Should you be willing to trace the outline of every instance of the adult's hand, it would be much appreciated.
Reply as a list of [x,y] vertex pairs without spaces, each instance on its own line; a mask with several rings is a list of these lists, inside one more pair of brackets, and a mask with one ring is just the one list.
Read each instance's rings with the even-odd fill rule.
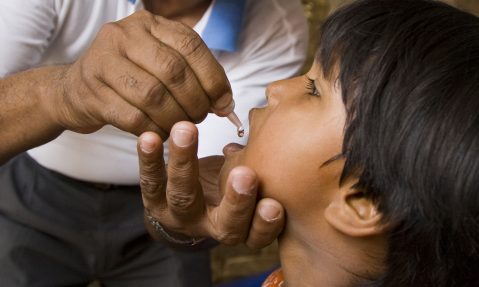
[[66,129],[83,133],[93,132],[105,125],[110,124],[125,131],[138,135],[146,131],[154,131],[166,139],[173,124],[182,120],[200,122],[211,110],[221,117],[229,114],[233,107],[230,85],[222,68],[196,33],[185,25],[142,11],[122,20],[105,25],[98,34],[91,46],[81,58],[71,65],[43,67],[14,74],[8,77],[0,79],[0,93],[1,97],[0,109],[2,129],[0,131],[2,142],[0,146],[0,163],[4,162],[16,154],[47,142],[57,137]]
[[153,131],[160,134],[162,138],[166,139],[173,124],[184,119],[197,123],[203,120],[210,110],[221,116],[227,115],[232,109],[232,98],[230,86],[223,69],[215,59],[201,39],[194,31],[185,25],[144,11],[140,11],[120,21],[104,25],[89,49],[79,60],[70,66],[66,66],[58,86],[60,99],[57,98],[51,112],[55,114],[63,128],[79,132],[93,132],[107,123],[125,131],[138,135],[146,131]]
[[[284,210],[276,200],[264,198],[258,201],[258,180],[254,171],[244,166],[237,167],[231,170],[226,183],[226,190],[220,192],[215,184],[211,184],[214,177],[209,176],[208,184],[201,185],[199,178],[200,173],[199,168],[200,164],[196,156],[198,132],[194,124],[187,122],[179,122],[173,127],[169,141],[169,162],[166,168],[163,159],[163,142],[157,134],[148,132],[141,135],[138,142],[138,150],[140,161],[140,181],[145,209],[146,213],[160,223],[172,236],[178,239],[180,235],[190,237],[210,237],[226,245],[243,243],[252,248],[261,248],[271,243],[282,230],[284,223]],[[207,174],[214,174],[214,170],[218,170],[218,161],[209,159],[210,162],[201,167],[208,169]],[[145,222],[151,235],[158,239],[164,239],[149,222]]]

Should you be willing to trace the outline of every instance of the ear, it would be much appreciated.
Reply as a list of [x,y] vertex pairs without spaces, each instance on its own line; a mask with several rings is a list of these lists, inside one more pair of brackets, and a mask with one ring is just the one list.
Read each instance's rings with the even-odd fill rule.
[[353,188],[354,183],[347,182],[349,183],[343,185],[334,196],[332,200],[325,210],[325,218],[328,223],[340,232],[352,237],[364,237],[378,235],[383,233],[385,228],[381,221],[381,214],[377,211],[377,207],[370,199],[366,198],[362,192]]

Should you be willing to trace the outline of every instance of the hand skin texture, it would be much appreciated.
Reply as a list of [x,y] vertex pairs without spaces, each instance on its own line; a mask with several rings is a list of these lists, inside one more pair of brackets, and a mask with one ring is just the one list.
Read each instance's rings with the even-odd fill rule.
[[[138,141],[138,151],[140,162],[140,179],[144,206],[151,216],[158,220],[168,232],[178,238],[182,236],[193,237],[209,237],[224,244],[229,245],[244,243],[251,248],[261,248],[270,244],[281,233],[284,223],[284,210],[280,203],[272,199],[264,198],[258,199],[258,182],[257,177],[253,170],[244,166],[239,166],[231,170],[224,190],[218,190],[218,175],[223,162],[223,157],[211,157],[198,160],[196,155],[197,147],[198,132],[195,125],[189,122],[179,122],[173,127],[169,141],[170,154],[167,168],[163,160],[163,143],[160,137],[152,132],[147,132],[141,135]],[[146,226],[153,237],[161,240],[161,237],[148,222]],[[234,149],[234,145],[228,145],[223,152],[228,153],[228,149]]]
[[105,125],[110,124],[122,130],[138,135],[146,131],[153,131],[166,140],[174,123],[185,120],[197,123],[202,121],[211,110],[220,116],[225,116],[231,112],[233,108],[231,89],[223,69],[216,60],[198,35],[186,25],[143,11],[139,11],[122,20],[104,25],[90,47],[80,59],[70,65],[43,67],[22,72],[0,79],[0,137],[2,141],[0,148],[0,164],[16,154],[47,142],[55,138],[65,130],[69,130],[82,133],[91,133]]

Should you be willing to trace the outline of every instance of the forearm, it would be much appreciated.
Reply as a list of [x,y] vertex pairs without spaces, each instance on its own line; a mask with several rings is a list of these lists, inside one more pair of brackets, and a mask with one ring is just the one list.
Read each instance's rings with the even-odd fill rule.
[[5,78],[0,79],[0,136],[1,140],[0,149],[0,163],[3,163],[15,155],[19,153],[52,140],[62,133],[64,129],[55,119],[56,110],[55,105],[61,105],[61,103],[55,103],[55,99],[61,98],[58,93],[63,93],[62,84],[62,80],[66,67],[64,66],[55,66],[35,69],[15,74]]

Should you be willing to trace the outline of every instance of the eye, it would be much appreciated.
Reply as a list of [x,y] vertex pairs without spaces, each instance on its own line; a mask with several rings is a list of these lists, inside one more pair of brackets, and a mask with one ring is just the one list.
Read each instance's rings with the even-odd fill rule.
[[308,91],[308,94],[319,97],[320,95],[320,94],[315,85],[315,81],[312,79],[308,77],[306,77],[307,83],[306,87]]

